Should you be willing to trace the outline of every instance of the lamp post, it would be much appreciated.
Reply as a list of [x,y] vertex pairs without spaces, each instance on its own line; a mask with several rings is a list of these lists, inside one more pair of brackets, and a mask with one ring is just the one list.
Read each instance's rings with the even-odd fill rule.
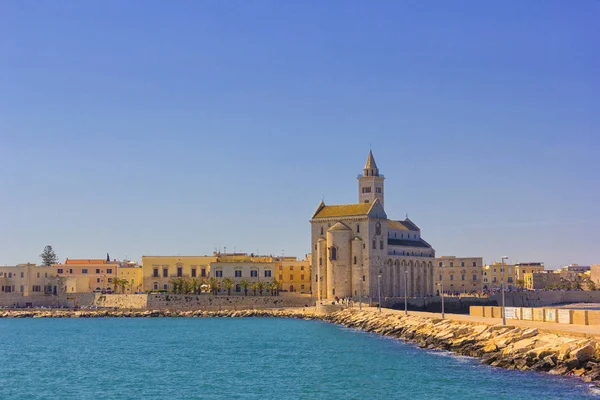
[[440,286],[441,305],[441,318],[444,319],[445,317],[444,295],[443,282],[443,281],[438,282],[438,286]]
[[362,272],[363,274],[363,265],[361,262],[361,275],[359,281],[359,310],[362,310],[362,291],[363,291],[362,287],[363,277]]
[[406,317],[408,315],[407,302],[408,282],[408,270],[406,267],[405,274],[405,293],[404,297],[405,303],[405,313]]
[[381,269],[378,275],[378,300],[379,298],[378,304],[379,312],[381,312],[381,282],[382,272]]
[[502,297],[501,295],[502,301],[502,325],[506,325],[505,307],[505,303],[504,282],[504,274],[505,262],[504,264],[505,259],[509,259],[508,258],[507,256],[503,256],[502,259],[502,268],[501,273],[502,271],[501,278],[501,287]]

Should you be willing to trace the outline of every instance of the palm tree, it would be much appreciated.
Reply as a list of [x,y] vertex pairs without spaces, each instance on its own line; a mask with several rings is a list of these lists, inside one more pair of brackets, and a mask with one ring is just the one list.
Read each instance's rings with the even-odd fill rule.
[[178,293],[181,285],[180,278],[173,278],[169,280],[169,282],[172,286],[172,292],[174,293]]
[[253,296],[256,296],[256,293],[258,289],[258,285],[257,282],[254,282],[250,284],[250,288],[253,292]]
[[231,290],[234,285],[234,281],[231,278],[227,277],[222,280],[222,287],[227,290],[229,297],[231,294]]
[[274,279],[274,280],[270,282],[267,286],[271,293],[271,296],[274,296],[278,294],[279,284],[279,282],[278,281]]
[[208,282],[211,290],[215,296],[217,295],[219,288],[219,280],[215,277],[211,277]]
[[262,281],[258,281],[257,284],[257,289],[259,292],[262,297],[263,292],[265,288],[265,283]]
[[122,295],[124,292],[125,294],[125,288],[128,286],[129,282],[125,279],[118,279],[118,285],[120,286]]
[[241,286],[244,290],[245,296],[247,296],[248,292],[248,288],[251,286],[249,281],[245,279],[240,282],[240,288]]
[[115,294],[120,283],[120,279],[116,277],[114,278],[112,278],[113,290],[113,291]]

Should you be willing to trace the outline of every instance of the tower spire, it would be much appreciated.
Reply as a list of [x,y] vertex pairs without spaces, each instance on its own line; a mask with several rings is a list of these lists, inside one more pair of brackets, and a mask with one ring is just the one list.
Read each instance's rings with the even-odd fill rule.
[[368,203],[372,202],[377,198],[383,206],[383,186],[384,176],[380,176],[378,168],[371,149],[369,152],[363,172],[362,176],[358,176],[359,184],[359,203]]

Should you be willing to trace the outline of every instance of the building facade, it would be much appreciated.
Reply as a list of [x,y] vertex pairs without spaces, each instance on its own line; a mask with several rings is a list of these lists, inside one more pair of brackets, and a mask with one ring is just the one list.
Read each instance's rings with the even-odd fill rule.
[[442,287],[445,294],[464,293],[471,293],[481,291],[483,282],[482,278],[483,274],[483,261],[482,257],[465,257],[443,256],[435,259],[436,294],[441,293]]
[[493,262],[492,264],[483,266],[483,290],[486,291],[499,290],[501,287],[501,282],[504,280],[505,289],[513,289],[516,285],[516,279],[514,265],[504,264],[497,262]]
[[302,294],[307,294],[311,292],[311,276],[310,269],[311,267],[309,257],[299,261],[296,257],[282,257],[276,259],[276,272],[275,276],[280,285],[282,291],[295,292]]
[[59,283],[56,278],[54,270],[50,267],[44,266],[38,266],[34,264],[26,263],[28,264],[19,264],[15,266],[8,266],[0,267],[0,285],[1,289],[0,294],[8,294],[24,296],[30,296],[56,294],[59,289]]
[[536,272],[527,272],[523,273],[524,288],[531,290],[542,290],[548,287],[553,285],[557,285],[562,283],[564,279],[560,273],[555,273],[552,271],[540,271]]
[[384,176],[380,174],[372,153],[370,151],[362,175],[358,176],[358,204],[326,205],[322,200],[311,218],[311,280],[313,294],[320,299],[328,299],[365,296],[373,298],[379,295],[379,288],[383,297],[397,297],[407,295],[413,297],[434,295],[434,263],[435,251],[421,236],[421,229],[408,218],[402,221],[388,219],[384,207]]
[[[218,279],[220,281],[227,278],[231,279],[233,282],[232,294],[241,295],[246,293],[241,282],[245,281],[251,284],[260,281],[266,284],[273,282],[275,280],[276,264],[272,257],[256,257],[244,255],[240,255],[232,256],[224,255],[218,257],[216,261],[210,263],[210,277]],[[227,292],[224,288],[220,287],[219,292]]]
[[53,264],[52,267],[55,276],[60,277],[65,287],[66,293],[80,293],[99,292],[110,293],[114,292],[114,280],[117,276],[117,272],[119,267],[119,262],[115,261],[108,261],[104,259],[66,259],[65,263],[61,264]]
[[125,293],[139,293],[143,292],[143,271],[142,266],[135,262],[129,261],[124,261],[120,263],[117,273],[117,277],[121,280],[127,282],[125,289]]
[[527,263],[518,263],[514,265],[515,271],[515,275],[516,281],[523,282],[524,285],[524,273],[538,273],[544,271],[544,266],[542,262],[529,262]]
[[218,257],[214,256],[142,256],[142,269],[143,291],[168,291],[172,290],[172,284],[170,281],[174,278],[190,278],[209,279],[210,263],[216,261]]

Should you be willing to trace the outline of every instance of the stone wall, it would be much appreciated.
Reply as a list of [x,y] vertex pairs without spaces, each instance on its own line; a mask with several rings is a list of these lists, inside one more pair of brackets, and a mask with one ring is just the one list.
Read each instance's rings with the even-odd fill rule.
[[53,295],[48,295],[40,294],[38,295],[24,296],[19,293],[2,293],[0,296],[0,307],[25,307],[30,305],[33,307],[54,307],[64,305],[66,304],[66,300],[64,296],[61,297]]
[[[558,308],[545,307],[541,308],[531,307],[516,307],[506,306],[505,311],[507,320],[516,319],[564,324],[587,325],[600,325],[600,310],[573,310]],[[474,317],[502,318],[502,308],[494,306],[470,306],[470,315]]]
[[148,302],[148,294],[110,294],[108,295],[96,294],[92,304],[101,307],[114,307],[124,309],[128,308],[135,309],[146,309]]
[[178,310],[192,310],[196,309],[209,310],[232,309],[240,310],[244,309],[263,308],[271,308],[294,307],[314,306],[315,302],[314,298],[303,296],[213,296],[204,294],[202,295],[185,295],[161,294],[148,294],[147,308],[159,310],[163,309]]
[[[506,306],[523,307],[542,307],[552,305],[575,303],[600,303],[600,290],[596,291],[538,291],[516,292],[505,292],[505,302]],[[501,305],[501,295],[497,294],[489,298]]]
[[[478,305],[498,305],[496,299],[471,297],[444,297],[444,308],[446,313],[469,314],[469,306]],[[441,312],[441,296],[434,296],[425,298],[407,298],[408,310],[418,311],[437,312]],[[382,306],[388,308],[404,310],[404,297],[391,297],[382,299]],[[377,299],[374,299],[374,304],[377,304]]]

